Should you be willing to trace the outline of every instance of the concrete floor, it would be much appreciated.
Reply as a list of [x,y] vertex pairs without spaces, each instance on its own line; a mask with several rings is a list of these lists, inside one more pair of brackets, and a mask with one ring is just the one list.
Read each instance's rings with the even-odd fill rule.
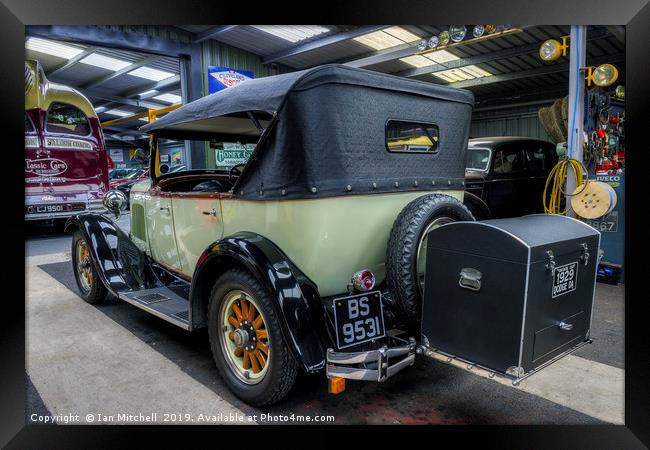
[[[337,396],[328,395],[324,375],[301,375],[287,399],[280,404],[263,410],[252,408],[236,399],[226,388],[214,366],[205,331],[188,333],[112,297],[97,307],[85,303],[77,295],[70,260],[70,236],[54,230],[29,226],[26,244],[27,423],[39,423],[44,416],[57,415],[58,423],[136,423],[179,423],[190,419],[194,423],[302,423],[331,416],[336,424],[578,424],[623,423],[624,365],[623,290],[621,286],[597,285],[592,335],[594,343],[563,359],[514,387],[508,380],[497,377],[490,379],[482,372],[464,370],[462,365],[421,357],[414,366],[383,383],[348,382],[347,392]],[[120,218],[119,225],[128,230],[128,214]]]

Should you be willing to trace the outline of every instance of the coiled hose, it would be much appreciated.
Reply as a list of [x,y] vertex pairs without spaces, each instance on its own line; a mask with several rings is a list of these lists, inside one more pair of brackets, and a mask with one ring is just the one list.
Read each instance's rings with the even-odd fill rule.
[[[545,214],[558,214],[563,215],[567,213],[569,209],[569,201],[563,211],[561,211],[561,202],[563,197],[567,195],[571,196],[576,194],[567,194],[564,188],[568,175],[569,166],[573,172],[576,186],[583,186],[580,192],[586,187],[588,180],[583,180],[583,172],[587,173],[586,169],[580,161],[573,159],[565,159],[556,164],[550,172],[546,182],[543,194],[543,202]],[[547,195],[548,189],[552,182],[552,186],[550,196]]]

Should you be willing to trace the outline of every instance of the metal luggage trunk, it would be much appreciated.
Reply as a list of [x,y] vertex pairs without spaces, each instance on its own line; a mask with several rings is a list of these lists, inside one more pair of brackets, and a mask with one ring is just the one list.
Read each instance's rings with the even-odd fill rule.
[[422,342],[426,347],[518,379],[569,353],[589,340],[600,239],[600,233],[582,222],[562,216],[540,214],[518,218],[491,220],[480,222],[459,222],[447,224],[432,231],[428,238],[422,322]]

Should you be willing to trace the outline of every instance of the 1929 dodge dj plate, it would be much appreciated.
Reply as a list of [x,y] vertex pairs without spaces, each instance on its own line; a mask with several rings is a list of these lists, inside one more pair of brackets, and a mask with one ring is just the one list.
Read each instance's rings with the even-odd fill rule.
[[[567,218],[523,219],[480,225],[463,204],[465,160],[474,97],[469,91],[337,65],[327,65],[303,71],[252,80],[189,103],[141,128],[151,135],[150,178],[134,185],[130,191],[131,225],[129,236],[102,214],[80,214],[67,223],[75,231],[72,244],[73,268],[82,298],[91,303],[101,302],[108,292],[133,305],[189,331],[207,327],[214,360],[229,389],[252,405],[269,405],[287,396],[299,371],[326,373],[332,393],[342,392],[346,379],[383,381],[414,363],[415,355],[445,350],[517,378],[588,340],[598,240],[584,230],[592,228]],[[206,169],[164,174],[160,166],[159,139],[199,140],[255,146],[246,164],[223,169]],[[118,216],[127,203],[122,191],[109,191],[103,204]],[[571,236],[557,231],[558,219],[570,221]],[[574,278],[561,267],[579,260]],[[502,229],[491,238],[480,230]],[[553,289],[562,290],[561,299],[550,298]],[[482,255],[476,262],[464,259],[471,254]],[[450,257],[456,247],[466,250]]]

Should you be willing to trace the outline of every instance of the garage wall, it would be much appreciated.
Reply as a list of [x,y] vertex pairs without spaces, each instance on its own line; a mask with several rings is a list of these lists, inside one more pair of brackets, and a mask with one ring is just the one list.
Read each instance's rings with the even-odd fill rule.
[[473,114],[469,137],[505,136],[519,136],[536,138],[553,141],[543,128],[538,118],[538,111],[544,104],[536,105],[487,111],[478,111]]

